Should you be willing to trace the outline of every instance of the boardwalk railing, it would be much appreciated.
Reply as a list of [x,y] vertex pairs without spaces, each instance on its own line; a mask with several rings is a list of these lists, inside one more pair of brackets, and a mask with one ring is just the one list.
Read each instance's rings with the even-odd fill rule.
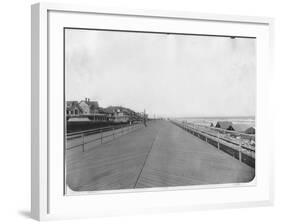
[[255,148],[249,144],[245,144],[255,140],[255,135],[246,134],[234,131],[230,131],[218,128],[209,127],[192,123],[181,122],[177,121],[170,121],[174,124],[195,136],[219,149],[220,150],[225,152],[242,162],[252,167],[255,167]]
[[[90,144],[88,143],[96,142],[100,144],[102,144],[111,137],[114,139],[119,136],[126,134],[132,131],[140,128],[144,126],[142,123],[138,123],[138,124],[127,125],[129,124],[111,126],[100,128],[94,129],[78,132],[68,133],[66,137],[67,141],[75,139],[80,139],[82,140],[77,143],[79,144],[72,145],[66,148],[66,150],[71,150],[69,149],[77,148],[81,146],[84,153],[85,149],[85,145]],[[85,138],[88,136],[94,136],[94,138],[89,139]]]

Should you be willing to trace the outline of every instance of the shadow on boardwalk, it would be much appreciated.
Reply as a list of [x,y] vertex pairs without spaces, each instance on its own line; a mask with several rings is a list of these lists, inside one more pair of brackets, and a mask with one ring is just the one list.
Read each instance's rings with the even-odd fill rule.
[[72,150],[66,152],[66,181],[68,186],[74,191],[83,191],[106,190],[124,189],[156,187],[178,186],[211,184],[234,183],[249,182],[255,177],[255,170],[205,142],[193,136],[167,121],[153,121],[146,127],[127,134],[109,142],[84,152],[80,150]]

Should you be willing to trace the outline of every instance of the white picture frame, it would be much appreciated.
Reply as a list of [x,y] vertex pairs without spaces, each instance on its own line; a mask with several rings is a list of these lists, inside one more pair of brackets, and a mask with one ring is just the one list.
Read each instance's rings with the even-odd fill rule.
[[[182,211],[194,209],[259,206],[273,204],[273,144],[272,137],[267,130],[272,130],[271,109],[266,103],[272,94],[271,90],[273,74],[272,70],[273,32],[274,19],[270,18],[208,14],[184,12],[175,12],[140,10],[103,9],[93,7],[59,4],[39,3],[31,6],[32,23],[32,141],[31,156],[32,160],[31,169],[31,213],[33,218],[39,220],[107,216],[127,214],[176,211]],[[63,27],[106,28],[111,28],[123,30],[137,30],[175,32],[215,35],[242,36],[253,36],[257,38],[257,133],[258,151],[256,159],[256,175],[255,184],[247,185],[239,184],[233,185],[180,187],[163,189],[118,191],[103,192],[89,195],[71,196],[64,196],[64,182],[63,143],[63,79]]]

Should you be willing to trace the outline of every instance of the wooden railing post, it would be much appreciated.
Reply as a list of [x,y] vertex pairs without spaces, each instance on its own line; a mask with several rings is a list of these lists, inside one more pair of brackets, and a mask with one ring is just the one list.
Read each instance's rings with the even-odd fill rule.
[[217,134],[218,142],[218,149],[220,149],[220,132],[218,130]]
[[242,141],[240,138],[239,149],[239,161],[242,161]]
[[84,146],[84,133],[82,133],[82,152],[84,152],[85,151]]

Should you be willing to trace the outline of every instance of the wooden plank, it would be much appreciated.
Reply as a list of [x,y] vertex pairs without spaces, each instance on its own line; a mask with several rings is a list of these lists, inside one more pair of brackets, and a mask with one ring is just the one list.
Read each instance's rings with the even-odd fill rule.
[[251,181],[255,175],[255,170],[235,159],[223,152],[215,148],[209,144],[194,136],[180,128],[168,122],[161,122],[159,129],[158,137],[155,142],[137,185],[138,188],[147,187],[183,186],[187,185],[210,184],[234,183]]
[[83,154],[82,150],[67,151],[67,183],[70,188],[75,191],[85,191],[102,190],[125,189],[149,187],[179,186],[208,184],[229,183],[246,182],[251,180],[255,174],[255,170],[235,159],[225,153],[218,150],[208,143],[205,142],[167,121],[158,121],[150,123],[147,127],[130,133],[102,145],[87,149]]

